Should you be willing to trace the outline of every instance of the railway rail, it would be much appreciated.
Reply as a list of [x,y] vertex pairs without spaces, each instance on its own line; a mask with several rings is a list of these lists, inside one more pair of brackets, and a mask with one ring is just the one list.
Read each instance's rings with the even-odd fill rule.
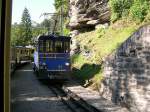
[[96,108],[90,106],[85,102],[78,98],[74,97],[74,98],[70,96],[64,91],[60,85],[57,85],[53,86],[48,86],[50,90],[54,93],[57,98],[63,102],[63,104],[67,106],[71,111],[72,112],[100,112],[99,110],[95,109]]

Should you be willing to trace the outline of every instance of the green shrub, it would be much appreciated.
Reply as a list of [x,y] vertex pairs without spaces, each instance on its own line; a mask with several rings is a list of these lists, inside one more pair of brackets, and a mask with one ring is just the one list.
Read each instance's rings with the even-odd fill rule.
[[149,6],[149,4],[147,0],[138,0],[134,1],[134,3],[130,9],[130,13],[132,18],[135,20],[140,21],[140,22],[143,21],[148,12]]
[[111,15],[111,21],[114,22],[119,19],[123,17],[130,17],[135,20],[139,22],[140,20],[140,22],[144,20],[146,15],[147,15],[149,7],[149,0],[110,0],[109,4],[111,9],[112,14]]
[[127,15],[129,10],[127,9],[131,9],[130,8],[132,5],[133,1],[131,0],[110,0],[109,4],[111,8],[112,15],[111,18],[112,23],[113,22],[122,17],[122,16],[126,16]]
[[111,21],[114,22],[119,19],[119,14],[117,13],[112,13],[111,17]]
[[144,22],[150,22],[150,11],[149,11],[144,20]]
[[69,30],[71,29],[67,28],[67,26],[69,23],[69,18],[65,17],[64,19],[63,32],[65,36],[69,36],[71,31]]
[[69,9],[69,0],[54,0],[54,5],[57,11],[60,10],[60,9],[63,4],[63,8],[64,14],[67,14]]
[[99,36],[97,37],[101,38],[105,33],[106,31],[106,29],[102,28],[100,30],[99,28],[97,32]]
[[63,31],[65,36],[69,36],[70,34],[70,30],[66,28],[64,28]]

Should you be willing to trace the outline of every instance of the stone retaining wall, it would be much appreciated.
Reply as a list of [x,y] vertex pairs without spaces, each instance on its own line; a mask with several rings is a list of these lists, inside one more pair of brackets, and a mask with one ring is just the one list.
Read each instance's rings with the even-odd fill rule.
[[150,112],[150,25],[145,25],[137,30],[136,32],[125,41],[115,53],[108,57],[106,59],[104,63],[104,79],[102,85],[101,83],[100,93],[104,98],[108,99],[117,104],[119,104],[128,108],[132,111],[135,112]]

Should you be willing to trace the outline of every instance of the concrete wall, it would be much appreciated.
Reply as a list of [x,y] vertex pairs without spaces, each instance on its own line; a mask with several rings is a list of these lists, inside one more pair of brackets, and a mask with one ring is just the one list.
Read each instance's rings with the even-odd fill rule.
[[132,111],[135,112],[150,112],[150,25],[145,25],[137,30],[136,32],[125,41],[115,53],[106,58],[104,62],[104,79],[101,85],[100,92],[101,95],[105,98],[113,101],[114,103],[119,104],[128,108]]

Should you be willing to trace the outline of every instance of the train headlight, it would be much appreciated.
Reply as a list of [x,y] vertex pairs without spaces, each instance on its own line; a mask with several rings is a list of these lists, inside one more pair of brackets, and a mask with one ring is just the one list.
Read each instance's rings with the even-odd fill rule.
[[42,63],[43,69],[47,69],[47,64],[46,63]]
[[39,68],[42,69],[43,69],[43,66],[40,65]]
[[46,66],[46,63],[42,63],[42,66]]
[[66,62],[65,65],[67,66],[71,65],[70,64]]
[[47,67],[46,63],[41,63],[43,64],[40,64],[39,68],[42,69],[47,69]]

